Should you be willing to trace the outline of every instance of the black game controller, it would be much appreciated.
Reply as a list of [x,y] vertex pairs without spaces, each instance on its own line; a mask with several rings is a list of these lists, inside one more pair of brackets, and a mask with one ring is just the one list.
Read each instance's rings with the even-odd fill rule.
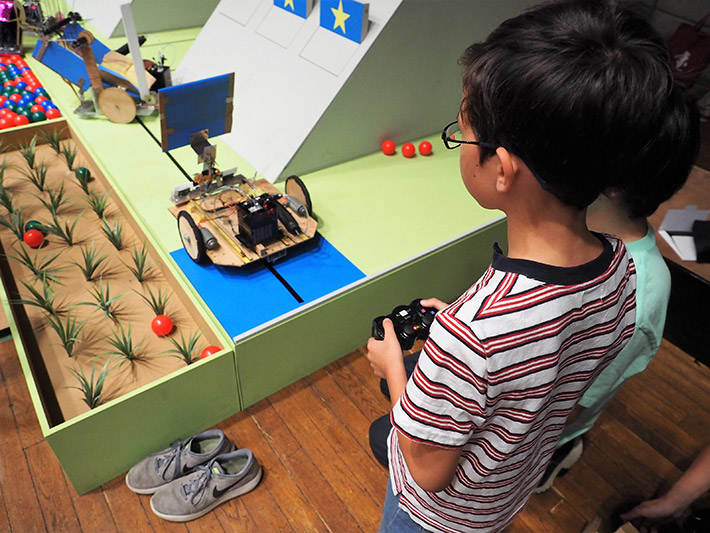
[[384,318],[390,318],[394,325],[394,329],[402,350],[408,350],[412,348],[415,341],[419,339],[423,340],[428,337],[429,329],[434,320],[437,310],[434,308],[421,306],[421,299],[415,299],[408,306],[404,305],[395,307],[389,315],[375,318],[372,325],[372,336],[377,340],[383,340],[385,334],[383,324]]

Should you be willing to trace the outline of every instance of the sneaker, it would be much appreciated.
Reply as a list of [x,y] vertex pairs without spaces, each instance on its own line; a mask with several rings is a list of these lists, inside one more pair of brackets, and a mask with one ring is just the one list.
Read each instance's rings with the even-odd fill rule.
[[566,443],[555,451],[545,472],[534,491],[534,493],[541,493],[547,491],[552,485],[555,479],[563,469],[568,470],[581,456],[583,449],[582,437],[578,437]]
[[199,518],[224,502],[247,493],[254,489],[262,479],[262,469],[249,449],[242,449],[216,457],[205,466],[198,467],[193,473],[172,482],[156,491],[150,501],[151,510],[159,517],[173,522],[184,522]]
[[131,491],[141,494],[153,494],[157,489],[166,484],[193,471],[195,467],[206,463],[221,454],[232,451],[236,448],[220,429],[214,429],[197,434],[184,441],[177,440],[167,449],[154,453],[133,466],[128,472],[125,479],[126,484]]

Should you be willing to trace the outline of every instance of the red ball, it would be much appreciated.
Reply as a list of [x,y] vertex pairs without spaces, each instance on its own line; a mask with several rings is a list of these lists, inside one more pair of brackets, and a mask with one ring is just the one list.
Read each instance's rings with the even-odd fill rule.
[[173,325],[172,321],[168,316],[164,315],[158,315],[152,320],[151,327],[154,333],[159,336],[164,336],[169,334],[173,329]]
[[44,96],[40,95],[40,96],[35,97],[34,102],[40,104],[44,101],[48,100],[48,98]]
[[405,157],[410,158],[414,156],[416,154],[416,150],[414,144],[410,143],[406,143],[402,145],[402,153]]
[[22,99],[22,95],[18,94],[19,93],[14,93],[9,96],[9,99],[16,103],[17,102]]
[[42,244],[44,240],[44,236],[41,231],[34,229],[30,229],[24,233],[23,238],[24,242],[29,246],[33,248],[38,248]]
[[223,349],[222,348],[218,346],[214,345],[209,345],[203,349],[200,355],[200,359],[203,359],[209,356],[219,352]]
[[385,155],[392,155],[394,154],[396,150],[396,146],[394,142],[390,140],[386,140],[382,143],[381,147],[382,151]]
[[41,112],[45,112],[45,108],[42,105],[38,104],[34,104],[30,109],[31,113]]
[[426,156],[430,155],[432,152],[432,145],[430,142],[426,141],[422,141],[419,145],[419,151],[421,155]]
[[18,115],[13,118],[13,125],[15,126],[19,126],[29,124],[30,122],[29,118],[23,115]]
[[47,109],[46,114],[47,119],[52,119],[59,118],[62,116],[60,111],[58,109],[54,108],[49,108],[51,109]]

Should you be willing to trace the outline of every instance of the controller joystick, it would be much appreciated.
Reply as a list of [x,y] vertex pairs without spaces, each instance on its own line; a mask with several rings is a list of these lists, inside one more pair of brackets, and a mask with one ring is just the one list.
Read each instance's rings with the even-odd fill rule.
[[427,338],[431,324],[433,323],[437,310],[433,308],[426,307],[421,305],[421,299],[415,299],[408,305],[402,305],[395,307],[389,315],[375,318],[372,325],[372,336],[378,340],[383,340],[385,335],[383,324],[384,318],[390,318],[393,322],[395,333],[401,346],[402,350],[408,350],[412,348],[416,340],[422,340]]
[[421,305],[421,299],[415,299],[410,303],[410,307],[413,309],[419,320],[424,327],[428,329],[434,321],[437,311],[435,308],[427,307]]

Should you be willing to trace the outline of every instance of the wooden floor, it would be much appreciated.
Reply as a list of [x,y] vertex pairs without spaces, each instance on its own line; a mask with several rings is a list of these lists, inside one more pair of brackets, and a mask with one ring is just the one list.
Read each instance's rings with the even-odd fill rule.
[[[31,532],[253,531],[258,532],[289,531],[376,532],[388,473],[370,456],[367,433],[370,421],[389,408],[362,353],[355,352],[219,424],[237,446],[251,448],[265,469],[265,478],[254,491],[222,505],[200,519],[183,525],[165,522],[151,514],[148,497],[129,492],[121,476],[83,496],[76,495],[40,432],[12,341],[0,342],[0,531]],[[710,438],[710,370],[666,342],[647,371],[630,380],[587,436],[582,459],[545,494],[535,495],[507,532],[578,532],[597,515],[602,519],[601,532],[613,530],[612,521],[619,507],[646,498],[676,479]]]

